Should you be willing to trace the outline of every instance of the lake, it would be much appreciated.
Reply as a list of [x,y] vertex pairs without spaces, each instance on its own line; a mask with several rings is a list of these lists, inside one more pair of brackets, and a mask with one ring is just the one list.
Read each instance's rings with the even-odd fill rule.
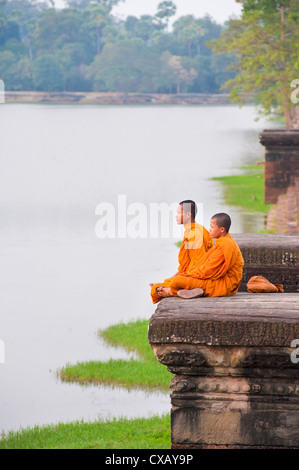
[[95,212],[98,205],[104,202],[116,208],[119,195],[125,196],[128,205],[138,203],[146,209],[153,203],[173,204],[185,199],[193,199],[202,204],[202,221],[208,227],[210,216],[219,211],[229,212],[232,217],[232,233],[257,231],[263,228],[264,217],[243,213],[239,208],[227,206],[222,199],[222,185],[209,178],[239,173],[238,167],[263,159],[264,151],[258,140],[259,131],[275,126],[263,121],[255,122],[255,110],[250,105],[240,109],[236,106],[107,106],[5,104],[0,106],[1,137],[0,142],[1,171],[0,176],[1,197],[0,202],[1,311],[0,338],[5,347],[5,363],[0,364],[1,391],[0,404],[0,430],[84,419],[93,420],[99,417],[126,416],[133,417],[165,412],[171,408],[168,394],[132,391],[104,386],[85,386],[61,383],[55,372],[67,363],[88,360],[102,360],[129,356],[122,351],[107,346],[97,335],[97,330],[119,322],[150,318],[155,309],[150,299],[148,283],[162,280],[177,271],[177,248],[174,239],[145,237],[134,239],[129,237],[100,239],[94,230],[99,217]]

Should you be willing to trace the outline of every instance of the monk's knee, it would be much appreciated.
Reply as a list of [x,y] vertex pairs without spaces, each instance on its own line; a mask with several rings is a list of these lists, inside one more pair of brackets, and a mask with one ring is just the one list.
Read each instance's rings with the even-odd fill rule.
[[172,293],[176,293],[177,291],[181,289],[185,289],[186,284],[186,280],[187,278],[183,276],[179,276],[179,275],[173,278],[170,286]]

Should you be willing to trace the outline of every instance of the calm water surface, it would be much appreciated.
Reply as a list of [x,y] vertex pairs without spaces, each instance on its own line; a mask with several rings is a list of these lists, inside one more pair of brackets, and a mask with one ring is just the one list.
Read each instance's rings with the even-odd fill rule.
[[101,386],[82,386],[60,383],[55,372],[67,363],[88,360],[106,360],[112,357],[128,357],[124,352],[107,347],[97,335],[97,330],[122,321],[150,318],[154,311],[149,295],[149,282],[157,282],[177,271],[177,249],[173,239],[98,239],[95,234],[96,216],[94,211],[101,201],[116,205],[119,195],[126,195],[128,204],[138,202],[148,207],[153,202],[171,203],[190,198],[203,203],[203,223],[208,226],[210,216],[217,211],[228,211],[233,218],[232,232],[253,232],[263,228],[264,219],[253,214],[243,214],[238,208],[228,207],[222,202],[222,184],[208,180],[212,177],[239,173],[238,167],[263,159],[263,149],[258,140],[259,131],[274,124],[254,121],[255,108],[230,106],[166,107],[117,107],[49,105],[0,105],[1,140],[0,205],[1,309],[0,338],[5,344],[5,364],[0,364],[1,395],[0,400],[0,431],[35,425],[112,416],[141,416],[168,411],[170,407],[168,394],[136,392]]

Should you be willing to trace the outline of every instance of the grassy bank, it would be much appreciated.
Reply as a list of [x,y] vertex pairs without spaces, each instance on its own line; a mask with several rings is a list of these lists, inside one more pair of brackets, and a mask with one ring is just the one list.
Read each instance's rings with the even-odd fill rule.
[[[10,432],[2,436],[0,443],[0,449],[108,449],[170,449],[170,419],[169,415],[161,416],[155,416],[150,418],[101,420],[91,423],[78,422],[48,426],[38,426],[16,432]],[[83,383],[107,383],[132,388],[140,388],[148,390],[155,390],[169,391],[169,384],[172,376],[165,367],[158,363],[147,340],[148,320],[139,320],[139,321],[114,325],[104,330],[99,331],[99,335],[109,344],[133,353],[137,357],[126,360],[112,360],[105,362],[85,362],[69,365],[58,371],[58,374],[62,380]]]
[[71,382],[90,383],[107,383],[129,388],[140,388],[148,390],[152,390],[156,389],[164,391],[168,391],[172,375],[167,371],[166,367],[158,363],[148,342],[147,336],[148,332],[148,320],[139,320],[139,321],[114,325],[102,331],[99,331],[99,335],[108,343],[116,347],[120,347],[129,352],[133,352],[135,356],[127,360],[121,359],[112,359],[106,362],[98,361],[81,362],[76,364],[68,364],[59,371],[59,375],[62,380]]
[[36,427],[6,434],[0,442],[0,449],[170,449],[170,419],[169,414],[161,417],[155,416],[148,419],[123,419],[107,421],[97,421],[93,423],[78,422],[65,424],[61,424],[50,426]]
[[241,167],[241,169],[246,170],[246,174],[220,177],[215,177],[211,180],[222,182],[224,186],[224,199],[227,204],[232,205],[239,206],[248,211],[264,213],[269,213],[270,205],[264,203],[264,165],[251,165],[249,166]]

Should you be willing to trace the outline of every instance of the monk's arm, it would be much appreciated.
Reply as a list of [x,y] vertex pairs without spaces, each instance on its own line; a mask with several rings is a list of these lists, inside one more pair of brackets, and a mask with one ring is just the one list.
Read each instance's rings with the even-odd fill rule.
[[205,228],[204,233],[204,244],[207,252],[209,250],[213,247],[213,240],[210,236],[208,231]]
[[188,249],[185,249],[185,240],[184,240],[180,250],[178,260],[179,260],[179,264],[178,271],[173,277],[177,276],[176,275],[184,273],[187,270],[190,263],[190,258],[189,254]]

